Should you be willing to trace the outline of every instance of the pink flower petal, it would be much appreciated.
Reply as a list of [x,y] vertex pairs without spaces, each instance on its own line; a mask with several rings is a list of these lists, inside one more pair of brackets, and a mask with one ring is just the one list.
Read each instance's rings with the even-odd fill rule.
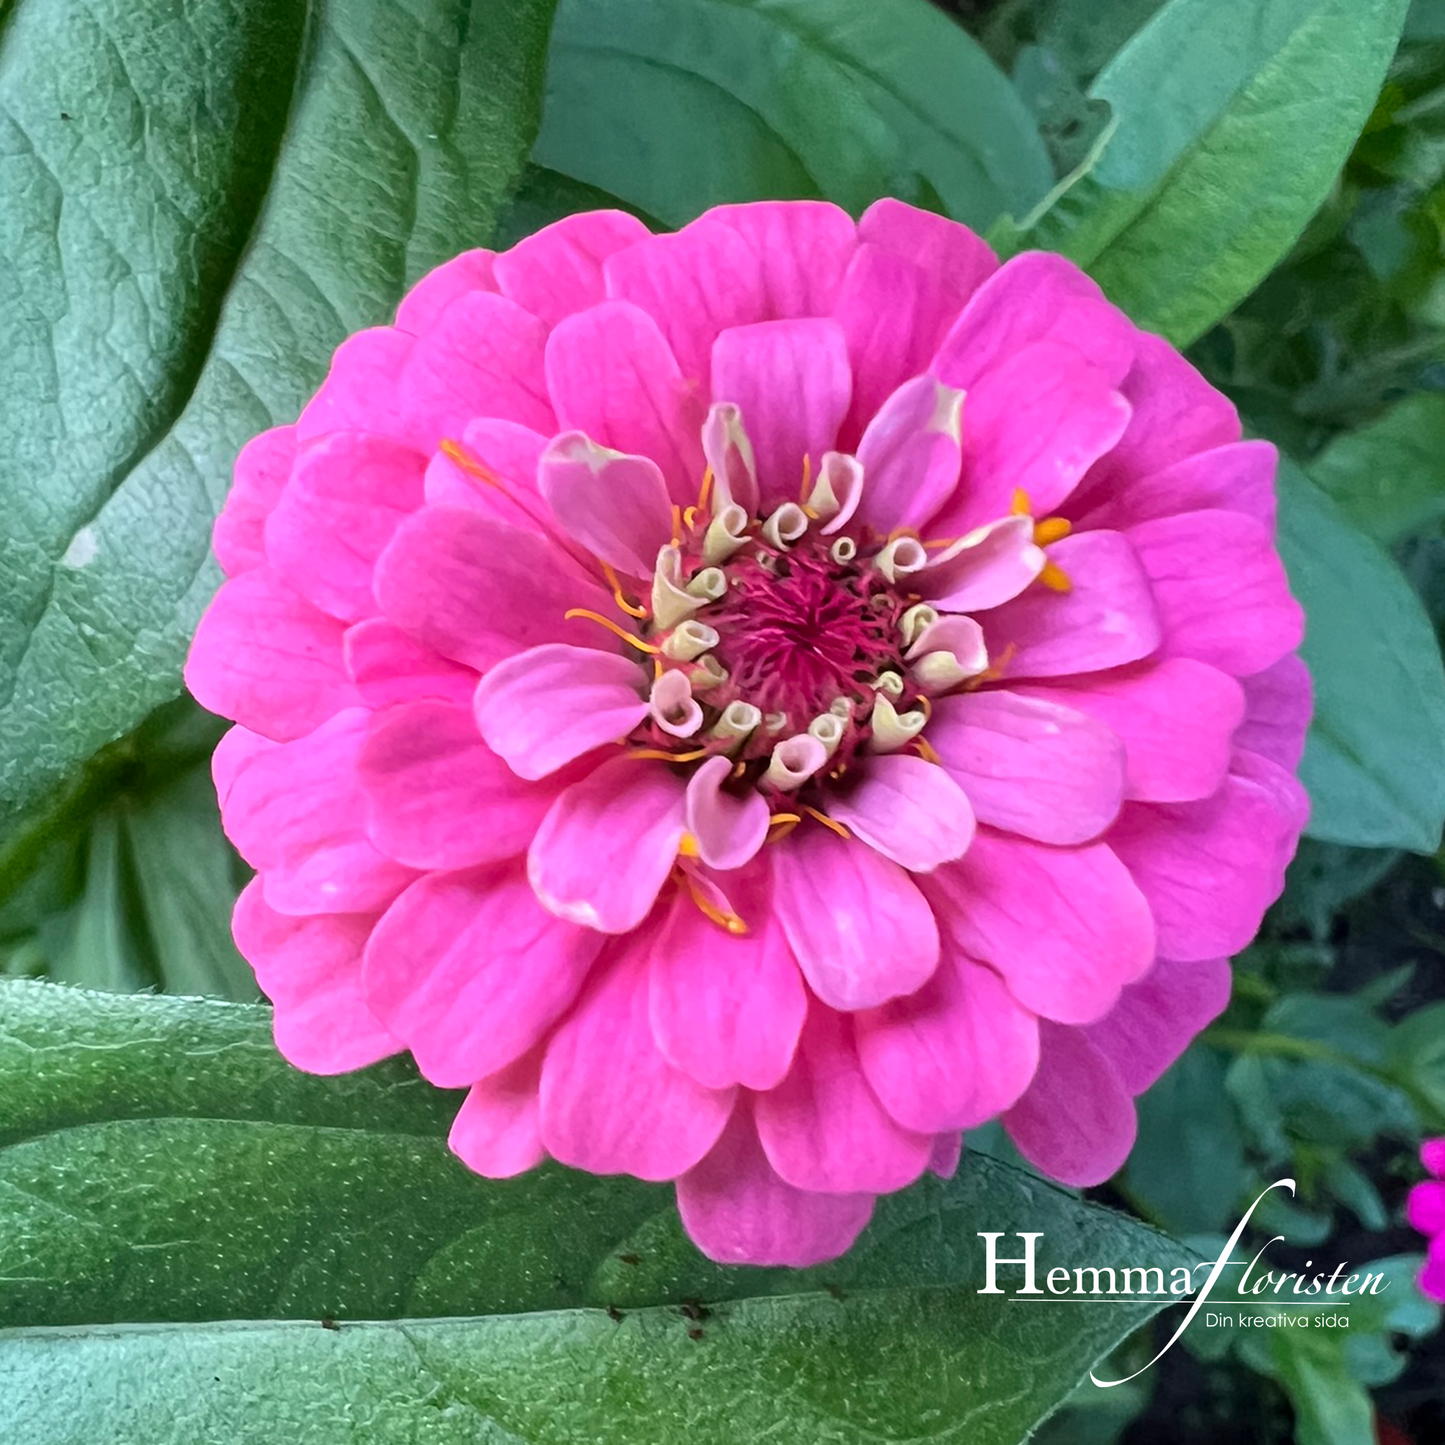
[[990,654],[1008,680],[1072,675],[1116,667],[1150,655],[1160,643],[1161,629],[1148,579],[1129,541],[1117,532],[1077,533],[1051,545],[1048,558],[1070,578],[1070,591],[1061,594],[1040,584],[982,617]]
[[229,577],[265,564],[264,521],[281,496],[296,455],[295,427],[274,427],[253,438],[242,449],[236,460],[233,482],[213,531],[213,550]]
[[930,1173],[944,1179],[951,1179],[956,1172],[963,1154],[963,1139],[960,1133],[943,1132],[934,1136],[933,1150],[928,1168]]
[[716,1143],[734,1106],[735,1091],[708,1089],[668,1063],[654,1041],[649,1015],[648,938],[644,936],[611,943],[579,1005],[553,1034],[545,1053],[540,1090],[540,1128],[547,1151],[564,1164],[599,1174],[628,1173],[654,1182],[674,1178],[696,1165]]
[[392,623],[382,618],[372,618],[346,629],[343,648],[346,669],[362,701],[372,709],[424,698],[436,698],[463,703],[471,698],[477,683],[476,671],[450,661],[413,640]]
[[1113,822],[1124,796],[1125,754],[1123,745],[1108,727],[1066,706],[1000,689],[941,699],[926,733],[950,775],[966,796],[980,822],[1045,843],[1079,844],[1098,836]]
[[1027,1089],[1038,1062],[1038,1023],[1034,1014],[1015,1001],[997,974],[958,953],[944,959],[932,978],[917,993],[856,1015],[855,1030],[861,1066],[873,1092],[895,1120],[905,1127],[924,1133],[977,1127],[1013,1105]]
[[478,416],[502,417],[549,435],[558,429],[546,388],[543,361],[547,327],[539,320],[504,297],[488,292],[468,291],[451,302],[422,337],[417,339],[400,377],[400,395],[415,434],[430,449],[444,439],[459,437],[467,422]]
[[1123,529],[1142,522],[1179,513],[1221,509],[1249,514],[1272,531],[1276,512],[1275,482],[1279,452],[1271,443],[1260,441],[1234,442],[1192,454],[1148,476],[1117,479],[1099,466],[1067,503],[1066,511],[1083,529]]
[[423,1076],[440,1088],[463,1087],[497,1071],[528,1052],[572,1003],[604,943],[599,934],[561,921],[538,905],[518,862],[505,862],[470,871],[427,874],[400,896],[376,926],[366,952],[363,977],[369,1007],[411,1051]]
[[924,570],[915,576],[920,593],[941,610],[966,612],[993,609],[1021,594],[1041,572],[1047,560],[1044,551],[1033,543],[1033,518],[1021,515],[1010,515],[970,532],[943,549],[932,553]]
[[963,395],[925,375],[902,385],[867,426],[856,454],[864,472],[864,488],[856,516],[884,536],[899,527],[919,527],[939,510],[958,484]]
[[1100,1020],[1084,1029],[1095,1048],[1111,1061],[1129,1092],[1137,1096],[1150,1088],[1179,1057],[1197,1034],[1222,1013],[1229,1002],[1233,975],[1227,959],[1212,959],[1186,963],[1160,958],[1143,978],[1124,989],[1116,1006]]
[[1145,974],[1155,957],[1154,926],[1146,899],[1119,858],[1103,843],[1054,849],[981,828],[967,857],[921,881],[936,916],[946,946],[994,967],[1019,1003],[1042,1017],[1068,1023],[1090,1022],[1102,1017],[1116,1002],[1123,987]]
[[538,493],[538,466],[547,437],[520,424],[496,418],[479,418],[468,423],[462,432],[462,450],[468,464],[481,467],[501,485],[491,485],[453,457],[439,451],[428,466],[424,483],[426,501],[471,508],[514,526],[546,532],[554,529]]
[[1111,1063],[1094,1048],[1082,1031],[1045,1023],[1041,1025],[1041,1060],[1033,1084],[1020,1102],[1004,1116],[1005,1127],[1022,1154],[1045,1173],[1072,1187],[1090,1187],[1103,1183],[1121,1167],[1132,1148],[1138,1128],[1132,1100]]
[[347,709],[304,738],[256,754],[236,772],[223,805],[223,822],[228,836],[248,862],[263,873],[266,902],[275,910],[289,914],[374,912],[386,907],[415,874],[380,852],[370,841],[365,830],[365,809],[356,774],[370,715],[363,709]]
[[858,239],[900,254],[923,268],[943,274],[960,299],[960,304],[999,268],[996,256],[984,240],[967,227],[931,211],[924,210],[887,196],[870,205],[858,223]]
[[965,855],[976,830],[970,800],[948,772],[914,755],[893,754],[868,758],[854,786],[828,794],[828,814],[849,828],[862,842],[913,873],[927,872]]
[[650,1016],[657,1045],[669,1062],[706,1087],[720,1089],[737,1085],[760,1090],[771,1089],[784,1077],[791,1063],[808,1004],[802,978],[763,888],[742,893],[731,899],[751,928],[747,934],[733,935],[706,918],[682,891],[670,907],[651,954]]
[[551,440],[542,455],[539,467],[540,492],[567,535],[596,557],[632,578],[652,578],[659,550],[671,540],[672,518],[668,491],[659,468],[647,457],[627,455],[600,447],[580,432],[567,432]]
[[821,201],[761,202],[715,207],[708,218],[736,231],[757,256],[762,315],[772,318],[828,316],[857,242],[853,219],[840,207]]
[[612,653],[560,644],[547,644],[522,653],[497,665],[484,677],[476,692],[476,717],[483,739],[521,778],[543,778],[595,748],[622,740],[647,715],[648,705],[642,694],[644,676],[634,661]]
[[719,402],[710,407],[702,433],[703,447],[708,467],[713,471],[716,485],[716,500],[713,505],[714,515],[724,506],[736,504],[751,516],[760,508],[755,456],[738,407],[731,403]]
[[1413,1229],[1428,1235],[1435,1235],[1445,1231],[1445,1184],[1437,1181],[1428,1181],[1415,1185],[1409,1193],[1407,1201],[1407,1217]]
[[622,757],[603,764],[585,779],[567,788],[553,805],[534,838],[529,856],[529,877],[543,905],[558,916],[606,933],[626,933],[637,927],[648,914],[677,857],[684,830],[684,785],[666,766]]
[[703,470],[699,439],[703,410],[697,391],[686,383],[659,324],[647,311],[624,301],[599,304],[562,322],[547,341],[546,378],[560,426],[584,432],[596,442],[619,451],[651,458],[662,470],[672,499],[683,505],[696,501]]
[[811,458],[811,475],[817,476],[822,455],[833,447],[851,395],[851,377],[844,334],[832,319],[808,319],[758,323],[722,331],[714,344],[712,360],[712,392],[715,399],[736,403],[754,451],[764,510],[798,498],[804,475],[804,457]]
[[883,1109],[862,1075],[848,1020],[830,1009],[816,1006],[809,1010],[791,1070],[777,1087],[754,1098],[757,1132],[770,1164],[786,1182],[805,1190],[833,1193],[885,1193],[904,1187],[922,1175],[933,1150],[930,1136],[901,1128]]
[[416,338],[392,327],[377,327],[358,332],[344,340],[334,354],[326,381],[302,412],[295,429],[298,445],[333,431],[369,431],[406,440],[419,440],[416,430],[402,403],[399,380],[416,344]]
[[449,1148],[473,1171],[487,1178],[511,1178],[536,1166],[546,1158],[540,1135],[538,1102],[539,1060],[535,1051],[472,1085],[455,1119],[448,1140]]
[[301,737],[341,709],[354,705],[360,699],[345,670],[342,647],[343,625],[288,589],[268,566],[249,570],[222,585],[199,624],[185,668],[186,685],[203,707],[280,741]]
[[540,535],[497,523],[467,509],[428,504],[403,523],[378,561],[374,589],[383,614],[428,648],[481,671],[528,648],[553,641],[615,648],[615,640],[593,623],[564,618],[570,608],[586,608],[610,617],[616,613],[611,594],[583,574],[573,561]]
[[1235,512],[1211,511],[1161,518],[1132,527],[1127,534],[1150,580],[1164,631],[1163,648],[1166,655],[1192,657],[1238,677],[1261,671],[1297,647],[1303,635],[1303,611],[1289,594],[1288,582],[1268,528],[1254,519]]
[[835,1008],[849,1010],[871,1007],[919,988],[933,972],[939,957],[938,931],[932,911],[906,871],[864,844],[844,840],[822,827],[804,827],[778,847],[774,856],[775,908],[804,975],[821,1000]]
[[1445,1139],[1426,1140],[1421,1147],[1421,1161],[1424,1168],[1435,1178],[1445,1179]]
[[1024,696],[1061,703],[1095,718],[1121,739],[1126,749],[1125,797],[1144,801],[1179,802],[1203,798],[1216,791],[1228,768],[1234,734],[1244,714],[1244,691],[1236,680],[1203,663],[1184,658],[1171,658],[1106,675],[1079,679],[1062,678],[1047,685],[1022,685],[1016,690]]
[[316,1074],[339,1074],[370,1065],[402,1048],[366,1007],[361,988],[362,953],[376,915],[338,914],[292,917],[277,912],[265,902],[259,877],[247,885],[237,901],[232,925],[237,946],[254,968],[259,986],[274,1005],[273,1027],[277,1048],[294,1066]]
[[224,810],[236,779],[254,758],[273,751],[282,745],[242,726],[233,726],[225,732],[211,755],[211,773],[220,806]]
[[406,702],[375,715],[358,763],[359,780],[367,802],[367,832],[379,849],[390,857],[417,868],[453,870],[524,853],[555,796],[555,789],[527,786],[483,742],[469,706],[435,700]]
[[740,1103],[722,1136],[705,1158],[677,1180],[677,1203],[686,1231],[706,1256],[722,1264],[805,1268],[837,1258],[849,1249],[870,1218],[875,1198],[870,1194],[822,1194],[795,1189],[780,1178],[766,1159],[745,1105]]
[[1159,950],[1164,956],[1185,961],[1230,956],[1252,941],[1266,909],[1282,892],[1285,867],[1292,856],[1309,810],[1306,796],[1294,778],[1269,760],[1240,752],[1218,793],[1202,801],[1182,804],[1127,803],[1109,839],[1148,900],[1157,925]]
[[764,796],[751,786],[737,795],[724,790],[732,771],[732,761],[728,756],[718,755],[707,760],[690,777],[686,792],[686,827],[698,846],[698,855],[705,864],[720,870],[733,870],[741,867],[752,859],[764,843],[769,826],[770,812]]
[[1266,669],[1243,680],[1246,705],[1244,721],[1235,735],[1236,746],[1263,756],[1292,772],[1296,769],[1302,756],[1313,707],[1311,678],[1305,665],[1298,656],[1288,656]]
[[371,582],[376,560],[403,519],[422,504],[426,460],[420,453],[401,443],[376,435],[336,432],[311,443],[300,451],[289,485],[265,523],[266,551],[276,572],[286,584],[321,609],[344,621],[357,621],[376,612]]
[[459,297],[470,292],[496,290],[493,267],[495,252],[478,248],[464,252],[430,271],[409,291],[398,306],[396,324],[398,329],[419,336],[432,328],[446,308]]
[[569,216],[539,230],[496,258],[493,269],[499,289],[508,298],[554,327],[569,315],[602,302],[606,294],[601,265],[609,255],[648,237],[648,229],[632,215],[616,210],[596,210]]

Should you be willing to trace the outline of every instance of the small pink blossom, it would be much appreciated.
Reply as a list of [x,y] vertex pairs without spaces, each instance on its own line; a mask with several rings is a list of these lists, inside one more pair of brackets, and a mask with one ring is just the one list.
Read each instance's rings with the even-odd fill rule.
[[967,228],[887,200],[856,222],[824,203],[725,206],[670,236],[614,212],[572,216],[499,255],[472,251],[424,278],[388,326],[351,337],[296,425],[266,432],[244,449],[214,543],[229,577],[200,625],[187,675],[198,699],[236,722],[214,760],[226,829],[258,874],[237,905],[235,935],[274,1005],[277,1045],[300,1068],[333,1073],[407,1049],[434,1084],[470,1088],[450,1144],[480,1174],[510,1176],[550,1156],[579,1169],[674,1181],[687,1230],[717,1260],[805,1266],[847,1249],[880,1195],[957,1163],[961,1132],[999,1116],[1026,1157],[1069,1185],[1095,1185],[1118,1169],[1135,1139],[1134,1102],[1228,1000],[1229,965],[1278,893],[1307,812],[1295,769],[1311,704],[1297,648],[1303,626],[1273,544],[1275,450],[1242,439],[1235,410],[1162,340],[1140,332],[1067,260],[1029,253],[1002,265]]
[[1428,1256],[1420,1275],[1420,1285],[1424,1294],[1445,1303],[1445,1138],[1426,1141],[1421,1150],[1422,1161],[1431,1178],[1418,1184],[1411,1190],[1408,1198],[1407,1211],[1411,1225],[1429,1238]]

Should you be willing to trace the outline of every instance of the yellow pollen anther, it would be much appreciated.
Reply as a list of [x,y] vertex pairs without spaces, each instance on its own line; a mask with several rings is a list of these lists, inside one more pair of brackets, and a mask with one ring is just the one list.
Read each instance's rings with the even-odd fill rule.
[[696,506],[690,506],[683,511],[682,515],[683,523],[686,528],[691,529],[694,524],[698,510]]
[[611,567],[606,561],[598,559],[599,564],[610,587],[615,601],[620,610],[636,619],[645,619],[650,615],[646,609],[627,600],[620,581]]
[[812,470],[811,455],[805,452],[802,464],[802,481],[799,499],[800,503],[806,501],[811,492]]
[[671,507],[672,525],[672,543],[675,547],[681,543],[683,526],[681,508],[674,503]]
[[1026,491],[1021,488],[1015,488],[1012,495],[1011,504],[1011,512],[1016,515],[1029,515],[1032,510],[1030,500]]
[[1033,540],[1037,546],[1045,547],[1069,535],[1072,531],[1072,524],[1065,518],[1056,516],[1039,521],[1034,525]]
[[732,769],[730,776],[734,779],[742,777],[746,771],[747,767],[747,759],[739,759]]
[[927,762],[942,766],[942,759],[935,749],[923,737],[915,737],[913,741],[913,745],[918,754]]
[[925,549],[945,549],[952,546],[960,540],[957,536],[947,538],[925,539],[920,542]]
[[820,514],[814,509],[804,504],[801,509],[810,520],[814,521],[818,520]]
[[750,930],[744,920],[735,914],[726,912],[716,906],[702,894],[690,876],[684,872],[679,871],[677,875],[680,885],[686,889],[692,902],[704,916],[733,935],[738,936],[746,935]]
[[510,496],[505,485],[492,470],[476,459],[469,456],[460,443],[450,439],[443,439],[439,444],[439,450],[460,469],[470,477],[494,488],[506,495]]
[[710,499],[714,478],[714,474],[710,466],[705,469],[696,506],[696,511],[700,512],[706,509]]
[[841,838],[847,840],[852,836],[849,830],[841,823],[818,810],[806,804],[800,804],[803,812],[835,833]]
[[647,748],[633,748],[623,755],[630,760],[659,760],[675,763],[683,763],[697,760],[708,755],[709,749],[704,748],[678,753],[669,752],[663,749]]
[[696,858],[700,856],[698,842],[692,834],[684,832],[680,841],[678,849],[678,856],[686,858]]
[[615,622],[593,611],[583,608],[572,608],[564,612],[564,621],[580,617],[597,623],[637,650],[649,654],[656,654],[660,651],[658,647],[630,634]]
[[1072,582],[1067,573],[1052,561],[1047,561],[1039,575],[1039,579],[1046,587],[1055,592],[1065,594],[1072,591]]
[[653,656],[654,681],[662,677],[665,669],[660,653]]
[[770,819],[769,830],[766,841],[770,843],[776,843],[788,836],[802,821],[801,815],[790,813],[778,813],[772,815]]

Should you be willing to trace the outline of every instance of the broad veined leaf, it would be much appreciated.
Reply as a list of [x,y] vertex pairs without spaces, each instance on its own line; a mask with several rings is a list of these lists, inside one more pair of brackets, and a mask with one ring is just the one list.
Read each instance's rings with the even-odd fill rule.
[[[931,1179],[888,1201],[845,1259],[808,1272],[719,1268],[686,1242],[666,1188],[547,1168],[508,1182],[480,1181],[447,1154],[443,1134],[458,1098],[429,1089],[398,1065],[330,1081],[296,1074],[272,1051],[264,1008],[187,1000],[105,996],[36,983],[0,983],[0,1410],[0,1437],[11,1442],[105,1442],[335,1440],[342,1422],[373,1441],[734,1442],[781,1429],[786,1438],[838,1442],[966,1437],[990,1445],[1017,1443],[1153,1305],[1106,1299],[1080,1307],[984,1294],[983,1230],[1001,1231],[1016,1255],[1019,1228],[1040,1232],[1038,1267],[1179,1265],[1192,1259],[1165,1237],[987,1157],[968,1155],[954,1181]],[[1003,1267],[1006,1289],[1023,1282],[1018,1267]]]
[[1162,332],[1181,345],[1193,340],[1249,293],[1289,249],[1327,193],[1369,113],[1400,33],[1409,0],[1170,0],[1097,76],[1088,95],[1111,106],[1112,118],[1090,158],[1010,243],[1062,251],[1086,267],[1142,327]]
[[523,164],[535,130],[551,0],[340,0],[308,6],[292,0],[190,0],[185,4],[135,4],[128,0],[19,0],[7,10],[0,59],[0,334],[6,349],[6,383],[0,390],[0,496],[5,563],[0,569],[0,833],[26,804],[65,783],[83,761],[177,692],[187,639],[218,578],[208,558],[209,530],[240,444],[271,421],[292,419],[346,333],[385,319],[408,282],[465,245],[483,243]]
[[544,122],[534,155],[541,164],[609,191],[670,225],[682,225],[712,204],[768,198],[824,197],[856,212],[886,193],[943,210],[981,229],[1007,208],[1020,213],[1043,195],[1053,181],[1046,150],[1024,104],[976,41],[924,0],[665,0],[564,0],[559,7],[549,65]]
[[1280,547],[1293,589],[1306,610],[1307,628],[1302,652],[1313,674],[1315,713],[1300,773],[1311,797],[1310,834],[1323,841],[1430,852],[1439,845],[1445,809],[1445,680],[1438,642],[1424,609],[1393,561],[1377,544],[1352,527],[1338,506],[1298,468],[1284,459],[1280,472]]

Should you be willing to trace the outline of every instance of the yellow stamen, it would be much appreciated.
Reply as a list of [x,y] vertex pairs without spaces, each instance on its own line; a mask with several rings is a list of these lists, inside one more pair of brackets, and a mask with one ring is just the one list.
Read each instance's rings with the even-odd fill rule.
[[804,453],[802,468],[802,483],[800,493],[800,503],[806,501],[811,492],[812,466],[810,454]]
[[925,539],[920,542],[925,549],[945,549],[954,545],[961,538],[955,537],[948,538]]
[[684,526],[689,529],[693,527],[698,510],[696,506],[690,506],[683,511],[682,516]]
[[1055,516],[1038,522],[1034,526],[1033,540],[1036,545],[1045,547],[1069,535],[1072,530],[1072,524],[1064,518]]
[[913,741],[913,745],[918,754],[931,764],[942,765],[942,759],[935,749],[923,737],[916,737]]
[[672,523],[672,543],[675,547],[680,544],[682,535],[682,519],[681,508],[674,503],[671,507]]
[[1000,657],[981,672],[963,682],[962,691],[972,691],[984,683],[1002,679],[1009,664],[1017,650],[1017,644],[1009,643]]
[[492,470],[479,461],[469,456],[460,443],[450,439],[443,439],[439,444],[439,448],[444,455],[470,477],[494,488],[511,497],[505,485]]
[[1032,511],[1030,500],[1026,491],[1021,488],[1015,488],[1011,499],[1011,512],[1016,515],[1029,515]]
[[738,936],[745,935],[750,931],[744,920],[735,914],[724,912],[703,895],[691,877],[684,873],[679,873],[678,877],[681,884],[687,891],[693,903],[709,920],[722,927],[729,933]]
[[742,777],[746,771],[747,767],[747,759],[739,759],[732,769],[730,776],[734,779]]
[[814,509],[806,505],[802,505],[802,510],[809,520],[818,520],[820,514]]
[[923,712],[926,720],[931,718],[932,710],[931,699],[926,695],[920,694],[916,700],[916,703]]
[[697,858],[699,854],[699,846],[695,837],[688,832],[684,832],[680,841],[678,849],[678,856],[686,858]]
[[710,466],[705,469],[696,506],[696,511],[700,512],[706,509],[708,505],[714,480],[714,475]]
[[630,634],[615,622],[593,611],[583,608],[571,608],[564,613],[564,621],[580,617],[598,623],[629,645],[642,652],[649,654],[656,654],[660,651],[658,647]]
[[834,832],[841,838],[846,840],[852,837],[850,832],[843,824],[807,804],[799,804],[803,812]]
[[646,609],[629,602],[626,598],[620,581],[609,564],[598,558],[599,564],[610,587],[617,606],[626,614],[638,619],[646,619],[649,615]]
[[916,529],[906,526],[902,526],[892,530],[887,537],[885,545],[905,537],[919,540]]
[[1039,579],[1047,588],[1058,593],[1065,594],[1072,591],[1072,581],[1066,572],[1055,563],[1051,561],[1047,561],[1039,575]]
[[767,836],[767,842],[772,843],[778,842],[789,835],[798,825],[802,820],[800,815],[788,813],[773,814],[770,823],[770,830]]
[[683,763],[693,761],[708,755],[709,750],[704,748],[680,753],[673,753],[662,749],[648,748],[633,748],[623,755],[629,760],[659,760],[675,763]]
[[660,654],[653,656],[654,681],[662,677],[665,670]]

